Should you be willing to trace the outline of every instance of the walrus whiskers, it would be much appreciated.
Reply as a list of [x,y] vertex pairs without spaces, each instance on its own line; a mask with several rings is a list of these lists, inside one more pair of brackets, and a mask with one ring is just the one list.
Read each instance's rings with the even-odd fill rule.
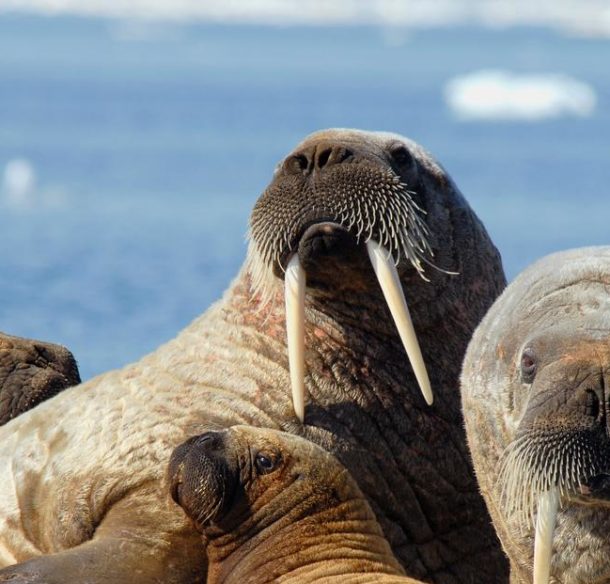
[[501,485],[501,502],[508,515],[516,515],[519,524],[525,529],[534,524],[539,496],[556,488],[563,496],[575,492],[588,477],[601,473],[603,469],[587,441],[576,433],[568,436],[552,435],[540,436],[536,438],[526,435],[519,437],[508,446],[501,458],[498,484]]
[[594,453],[587,448],[587,441],[582,439],[578,434],[563,436],[556,434],[547,434],[536,437],[529,435],[520,436],[509,445],[502,457],[498,483],[502,485],[501,500],[508,515],[516,514],[518,522],[524,532],[528,527],[535,524],[533,578],[533,584],[548,584],[550,576],[551,562],[553,547],[553,535],[561,499],[577,491],[578,487],[590,476],[602,471]]

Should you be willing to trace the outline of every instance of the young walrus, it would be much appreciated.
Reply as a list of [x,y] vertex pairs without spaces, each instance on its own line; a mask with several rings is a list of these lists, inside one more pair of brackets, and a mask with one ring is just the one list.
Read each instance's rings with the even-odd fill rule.
[[330,584],[359,583],[391,583],[414,584],[419,581],[408,578],[395,558],[370,506],[349,473],[334,456],[306,439],[283,432],[246,426],[236,426],[220,432],[208,432],[190,439],[177,448],[171,457],[168,475],[173,498],[184,509],[206,541],[209,564],[207,584],[262,584],[270,582],[295,583],[326,582]]

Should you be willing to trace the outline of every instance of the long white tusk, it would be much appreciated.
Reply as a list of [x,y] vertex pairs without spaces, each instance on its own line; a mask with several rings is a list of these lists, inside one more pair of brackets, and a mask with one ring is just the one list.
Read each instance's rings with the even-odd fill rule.
[[299,261],[298,255],[296,253],[289,261],[285,274],[285,294],[287,341],[293,404],[295,412],[300,421],[304,422],[304,381],[305,371],[304,348],[304,306],[306,282],[306,275]]
[[433,396],[426,368],[410,315],[396,268],[388,251],[378,243],[370,239],[366,244],[368,253],[374,270],[408,356],[424,398],[428,405],[433,404]]
[[536,527],[534,549],[533,584],[548,584],[550,576],[553,536],[559,504],[559,488],[553,488],[540,494],[538,500]]

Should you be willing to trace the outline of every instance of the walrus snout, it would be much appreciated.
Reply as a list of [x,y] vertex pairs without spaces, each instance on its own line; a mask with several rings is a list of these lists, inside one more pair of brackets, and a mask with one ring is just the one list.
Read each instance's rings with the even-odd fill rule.
[[568,432],[600,432],[602,437],[610,434],[608,410],[610,406],[606,388],[609,372],[605,363],[599,363],[598,354],[592,347],[587,349],[587,356],[581,357],[568,351],[566,355],[543,367],[531,384],[531,395],[524,415],[519,427],[517,437],[534,432],[547,432],[553,428]]
[[216,432],[211,431],[189,439],[177,447],[171,455],[168,470],[170,493],[174,501],[183,508],[186,513],[200,530],[208,523],[219,517],[232,497],[235,485],[235,463],[230,450],[227,446],[226,431]]
[[[519,480],[507,480],[506,498],[513,505],[524,508],[525,502],[517,503],[523,495],[522,486],[530,485],[532,494],[559,487],[563,493],[578,495],[581,486],[594,477],[610,471],[610,396],[607,391],[610,373],[610,353],[606,346],[608,341],[574,339],[574,333],[554,326],[536,343],[530,344],[522,351],[518,367],[520,379],[525,391],[529,394],[512,443],[507,449],[504,459],[504,475],[520,476]],[[521,402],[524,397],[514,397]],[[588,489],[590,494],[597,489]]]

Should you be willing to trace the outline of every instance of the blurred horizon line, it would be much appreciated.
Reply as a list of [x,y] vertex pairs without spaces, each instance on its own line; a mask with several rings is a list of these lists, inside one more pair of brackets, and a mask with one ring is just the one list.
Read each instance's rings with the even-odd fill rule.
[[602,0],[439,0],[433,4],[426,0],[336,0],[331,3],[321,0],[310,0],[306,4],[298,0],[233,0],[222,2],[202,2],[198,0],[132,0],[128,4],[123,0],[5,0],[0,5],[0,15],[13,14],[27,14],[49,16],[68,16],[101,17],[148,22],[165,22],[179,24],[191,22],[225,24],[262,24],[284,26],[300,25],[319,26],[345,26],[374,25],[407,29],[442,28],[471,25],[493,28],[507,28],[517,26],[538,26],[584,37],[610,37],[610,5]]

